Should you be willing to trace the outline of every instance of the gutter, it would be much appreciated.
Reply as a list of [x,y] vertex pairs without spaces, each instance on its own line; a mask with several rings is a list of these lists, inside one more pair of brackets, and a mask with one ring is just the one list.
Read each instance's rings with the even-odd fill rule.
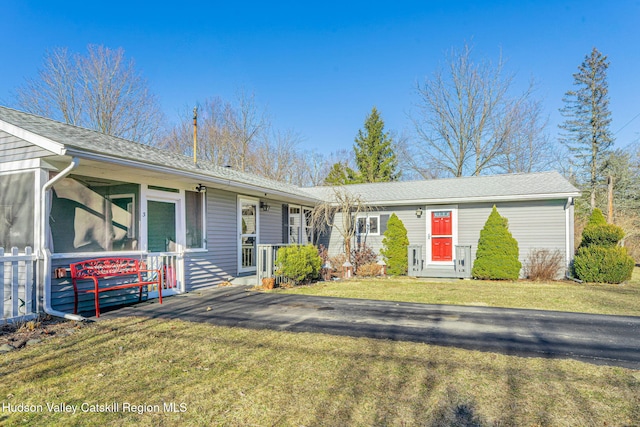
[[290,193],[285,190],[281,190],[256,184],[248,183],[234,180],[233,178],[212,176],[208,171],[189,171],[159,164],[147,162],[125,159],[114,157],[99,153],[83,151],[71,148],[67,148],[65,154],[70,156],[79,157],[84,159],[143,169],[155,172],[163,172],[208,184],[220,185],[220,189],[230,189],[236,192],[241,192],[238,190],[246,190],[261,193],[266,193],[270,195],[296,201],[296,203],[311,203],[315,204],[323,200],[307,193],[302,194]]
[[43,261],[43,269],[42,273],[43,281],[43,288],[44,312],[50,315],[76,321],[82,321],[86,319],[79,315],[61,312],[52,308],[51,301],[51,253],[48,248],[46,243],[47,217],[46,213],[47,197],[47,193],[53,186],[56,183],[70,174],[73,169],[77,168],[80,161],[77,157],[73,157],[70,165],[54,177],[45,183],[41,191],[41,221],[40,226],[41,234],[41,244],[39,256]]

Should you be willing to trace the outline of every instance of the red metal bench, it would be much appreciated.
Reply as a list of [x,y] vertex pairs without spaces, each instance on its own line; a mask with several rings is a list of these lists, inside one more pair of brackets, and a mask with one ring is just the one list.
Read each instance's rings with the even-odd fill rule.
[[[139,301],[142,301],[142,291],[144,286],[153,285],[158,285],[159,303],[162,304],[162,294],[163,280],[160,270],[150,270],[144,269],[139,260],[131,258],[122,258],[109,257],[88,260],[76,263],[70,264],[71,276],[74,289],[74,313],[77,314],[78,306],[78,289],[77,282],[92,280],[95,288],[84,291],[86,293],[95,293],[95,303],[96,317],[100,317],[99,293],[115,290],[139,287]],[[107,280],[122,277],[126,279],[127,275],[134,281],[130,282],[113,284],[104,282],[102,287],[99,286],[99,279],[103,279]],[[155,279],[152,280],[146,277],[147,280],[143,280],[142,273],[150,273],[155,272]]]

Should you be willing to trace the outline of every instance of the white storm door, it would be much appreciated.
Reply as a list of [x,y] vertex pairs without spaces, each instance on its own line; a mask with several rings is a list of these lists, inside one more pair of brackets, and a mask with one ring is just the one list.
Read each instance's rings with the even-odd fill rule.
[[254,199],[238,198],[238,224],[239,234],[238,251],[239,255],[238,264],[238,269],[239,273],[252,272],[256,270],[256,262],[259,226],[259,202]]

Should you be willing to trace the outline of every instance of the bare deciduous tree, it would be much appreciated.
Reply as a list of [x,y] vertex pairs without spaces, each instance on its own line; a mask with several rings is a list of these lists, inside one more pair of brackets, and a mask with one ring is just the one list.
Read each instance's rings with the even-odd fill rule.
[[[233,141],[233,130],[226,118],[234,116],[231,112],[233,106],[219,98],[212,98],[196,105],[197,115],[197,159],[207,161],[221,166],[237,164],[234,159],[235,151],[235,145]],[[193,116],[191,108],[186,108],[179,123],[173,127],[163,139],[162,146],[172,151],[193,157]]]
[[508,173],[529,173],[548,169],[553,162],[553,148],[545,131],[547,120],[543,118],[543,106],[539,100],[529,99],[524,102],[512,113],[516,115],[508,120],[512,126],[505,141],[500,159],[500,164],[496,167],[497,171]]
[[495,65],[486,61],[478,63],[473,62],[470,47],[466,44],[461,51],[452,50],[447,72],[437,71],[432,78],[417,86],[419,102],[412,118],[418,139],[412,144],[410,154],[419,172],[426,177],[437,175],[442,171],[451,176],[478,175],[486,170],[494,170],[502,164],[505,152],[517,137],[517,133],[526,130],[538,132],[542,127],[537,115],[527,113],[534,84],[517,97],[511,96],[514,77],[504,72],[504,63],[501,58]]
[[226,121],[233,133],[232,143],[234,144],[234,149],[237,154],[234,158],[235,162],[234,167],[242,171],[246,171],[247,167],[250,162],[249,158],[252,152],[252,148],[260,138],[264,137],[263,133],[271,126],[264,111],[259,111],[254,94],[248,94],[242,89],[238,95],[238,103],[237,108],[227,110]]
[[154,143],[164,120],[156,97],[150,92],[146,81],[135,69],[133,60],[126,60],[123,49],[119,48],[114,50],[103,46],[89,45],[87,55],[71,54],[64,48],[59,48],[45,54],[44,60],[37,79],[27,79],[26,83],[15,91],[17,106],[23,110],[108,134],[148,144]]
[[353,220],[361,213],[368,211],[370,207],[366,205],[360,196],[352,194],[344,187],[331,187],[331,194],[330,201],[322,203],[316,206],[313,211],[312,217],[314,229],[319,230],[334,230],[339,233],[344,245],[344,249],[348,259],[351,257],[351,245],[356,233],[356,228]]
[[[198,105],[197,134],[197,158],[222,166],[229,166],[235,169],[250,172],[276,180],[302,186],[309,185],[319,182],[317,176],[324,167],[324,158],[319,155],[302,153],[298,147],[303,138],[293,130],[280,131],[273,128],[267,118],[267,113],[256,105],[254,95],[247,96],[245,92],[240,91],[238,100],[235,104],[215,98]],[[180,121],[165,137],[162,144],[165,148],[187,155],[193,155],[193,116],[190,108],[187,108]]]
[[282,132],[280,131],[273,131],[264,140],[260,145],[255,148],[253,157],[254,159],[250,168],[253,173],[279,181],[299,185],[303,185],[304,160],[298,150],[298,145],[302,138],[292,130]]

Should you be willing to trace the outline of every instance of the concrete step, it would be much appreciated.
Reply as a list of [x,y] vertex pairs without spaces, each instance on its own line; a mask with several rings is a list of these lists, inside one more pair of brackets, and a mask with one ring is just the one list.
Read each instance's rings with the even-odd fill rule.
[[235,285],[256,285],[257,283],[257,277],[256,275],[253,275],[249,276],[245,276],[237,277],[231,280],[230,282]]

